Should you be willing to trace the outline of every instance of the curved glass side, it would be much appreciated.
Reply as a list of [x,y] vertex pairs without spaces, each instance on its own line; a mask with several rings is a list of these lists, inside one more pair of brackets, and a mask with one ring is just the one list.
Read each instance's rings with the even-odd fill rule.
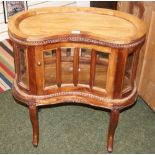
[[27,52],[26,48],[24,48],[20,47],[18,51],[19,55],[19,84],[23,87],[27,89],[28,89],[28,66],[27,68],[28,64],[27,57]]

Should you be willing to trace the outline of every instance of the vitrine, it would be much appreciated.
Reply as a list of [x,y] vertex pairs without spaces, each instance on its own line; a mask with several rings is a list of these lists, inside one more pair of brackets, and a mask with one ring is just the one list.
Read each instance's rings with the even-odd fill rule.
[[36,147],[38,144],[39,129],[38,120],[38,106],[50,105],[67,102],[88,104],[89,105],[108,109],[111,111],[111,115],[108,134],[107,148],[109,152],[112,152],[114,134],[117,124],[120,112],[123,109],[134,104],[137,97],[135,81],[136,70],[138,61],[138,57],[140,50],[145,38],[146,30],[144,23],[136,17],[129,14],[113,10],[92,8],[58,8],[46,8],[34,9],[19,13],[9,19],[9,35],[13,43],[15,55],[15,64],[16,74],[13,85],[12,92],[14,97],[28,106],[33,129],[33,143]]

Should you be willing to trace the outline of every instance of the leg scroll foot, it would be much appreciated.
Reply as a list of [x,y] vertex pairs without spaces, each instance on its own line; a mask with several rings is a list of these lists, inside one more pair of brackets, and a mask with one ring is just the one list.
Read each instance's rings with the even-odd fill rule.
[[33,132],[33,141],[32,142],[34,146],[37,146],[38,145],[39,135],[39,131],[38,116],[38,108],[34,105],[29,105],[29,111],[30,119],[32,124]]
[[115,129],[116,129],[119,117],[119,110],[117,109],[113,109],[111,112],[111,116],[109,126],[108,137],[107,148],[108,152],[112,152],[113,150],[113,143],[114,139]]

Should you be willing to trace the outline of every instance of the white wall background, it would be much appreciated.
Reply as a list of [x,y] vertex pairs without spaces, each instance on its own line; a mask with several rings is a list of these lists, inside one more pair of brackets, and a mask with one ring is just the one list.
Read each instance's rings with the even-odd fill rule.
[[[57,7],[59,6],[64,7],[68,6],[66,7],[74,6],[89,7],[90,5],[90,1],[27,1],[28,7],[28,9],[43,7],[48,7],[53,6]],[[8,30],[7,24],[5,24],[4,17],[3,4],[1,0],[0,3],[0,41],[5,40],[3,39],[9,38],[8,35],[7,28]]]

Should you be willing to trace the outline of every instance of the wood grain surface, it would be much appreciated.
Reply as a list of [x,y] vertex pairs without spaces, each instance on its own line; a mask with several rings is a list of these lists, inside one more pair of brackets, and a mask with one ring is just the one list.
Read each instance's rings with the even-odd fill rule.
[[13,36],[27,40],[41,40],[48,39],[54,36],[59,36],[67,34],[75,35],[73,34],[82,34],[86,36],[90,36],[93,38],[97,38],[106,42],[122,44],[132,42],[144,36],[146,29],[144,24],[141,20],[136,17],[129,14],[113,10],[93,8],[64,8],[58,7],[60,8],[48,8],[34,9],[17,14],[10,18],[9,25],[9,31]]

